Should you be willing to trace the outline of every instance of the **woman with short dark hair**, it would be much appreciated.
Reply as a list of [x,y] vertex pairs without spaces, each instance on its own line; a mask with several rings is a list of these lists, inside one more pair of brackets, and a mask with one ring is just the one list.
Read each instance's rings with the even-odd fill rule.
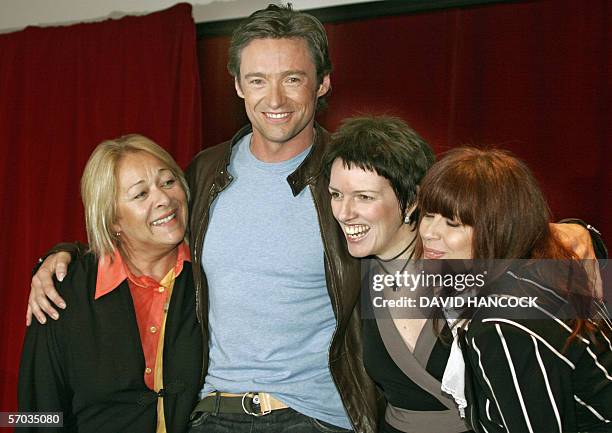
[[[407,263],[415,258],[415,245],[417,241],[417,186],[435,159],[431,147],[401,119],[385,116],[348,118],[333,136],[333,144],[327,160],[332,211],[344,233],[350,254],[356,257],[374,259],[385,270],[399,262]],[[379,428],[381,433],[460,433],[471,429],[460,416],[453,399],[441,393],[441,380],[451,347],[443,340],[452,338],[448,326],[443,327],[441,336],[435,335],[431,320],[400,317],[389,319],[374,314],[376,320],[363,320],[364,362],[366,370],[382,391],[387,404],[384,417]]]
[[[351,256],[369,259],[382,274],[392,274],[388,270],[415,271],[413,259],[420,258],[422,249],[415,248],[419,242],[417,234],[418,212],[424,211],[417,204],[417,187],[434,161],[433,152],[427,143],[400,119],[384,116],[347,119],[333,136],[333,143],[325,165],[328,176],[332,210],[345,236]],[[457,352],[451,357],[455,344],[450,344],[458,327],[441,320],[428,320],[428,316],[418,312],[411,316],[405,314],[385,315],[383,309],[368,313],[367,304],[362,304],[364,352],[363,357],[366,370],[381,389],[386,401],[385,415],[380,426],[380,433],[460,433],[472,428],[485,432],[477,417],[462,418],[454,396],[442,391],[447,365],[456,359]],[[456,197],[460,205],[451,199],[449,208],[441,207],[441,211],[454,215],[455,206],[467,207],[474,215],[475,228],[444,220],[455,230],[449,240],[450,248],[437,250],[426,245],[425,258],[466,258],[472,250],[471,233],[490,222],[479,223],[478,213],[493,210],[502,214],[505,208],[515,206],[513,215],[518,215],[528,207],[534,190],[529,188],[518,203],[513,196],[494,195],[478,203],[481,181],[468,182],[470,174],[480,173],[480,166],[463,168],[450,183],[458,192],[465,192],[465,196]],[[503,257],[557,257],[556,252],[568,252],[562,244],[555,242],[553,247],[546,249],[530,248],[529,236],[541,229],[539,236],[551,236],[545,202],[533,203],[537,215],[522,225],[520,220],[514,222],[518,228],[499,226],[500,239],[492,244],[487,241],[477,247],[487,258],[503,253]],[[493,176],[488,180],[504,184],[510,195],[516,182],[505,183],[504,178]],[[486,415],[492,413],[491,400],[484,407]],[[513,244],[513,232],[522,247]],[[582,321],[588,330],[590,321]],[[584,281],[586,291],[591,281]],[[497,431],[488,425],[487,431]],[[550,430],[534,429],[538,433]],[[426,210],[430,202],[423,202]],[[430,221],[429,214],[422,221]]]

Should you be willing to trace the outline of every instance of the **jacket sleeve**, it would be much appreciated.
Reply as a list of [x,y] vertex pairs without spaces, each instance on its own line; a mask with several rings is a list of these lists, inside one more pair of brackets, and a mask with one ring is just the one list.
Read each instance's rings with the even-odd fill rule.
[[[52,321],[44,326],[35,321],[27,330],[24,342],[19,373],[18,396],[18,406],[20,411],[37,412],[63,412],[64,426],[71,418],[71,392],[66,379],[65,368],[60,345],[61,322]],[[44,431],[53,432],[65,431],[60,428],[45,428]],[[36,432],[37,428],[24,428],[17,431]]]
[[472,324],[478,326],[478,330],[468,337],[468,349],[471,368],[475,377],[476,395],[486,409],[485,416],[481,416],[482,423],[492,426],[487,430],[504,431],[511,433],[548,432],[563,432],[562,419],[566,400],[564,394],[564,375],[567,369],[561,354],[555,351],[537,334],[515,322],[491,321],[492,322]]
[[34,266],[32,270],[32,276],[36,273],[44,260],[51,255],[60,252],[68,252],[71,256],[72,261],[73,261],[83,256],[88,250],[88,246],[80,242],[77,241],[73,243],[60,243],[55,245],[42,256],[38,260]]

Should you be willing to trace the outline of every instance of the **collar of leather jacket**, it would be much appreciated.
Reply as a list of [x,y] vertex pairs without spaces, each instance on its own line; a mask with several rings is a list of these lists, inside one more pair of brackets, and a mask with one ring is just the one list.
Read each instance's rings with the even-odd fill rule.
[[[330,134],[323,128],[319,125],[315,123],[314,127],[315,131],[314,141],[311,149],[308,155],[296,170],[286,178],[291,188],[293,195],[296,196],[310,183],[320,174],[322,162],[330,140]],[[227,172],[227,167],[229,166],[232,150],[235,144],[239,142],[244,136],[252,132],[252,125],[249,124],[240,129],[231,140],[224,158],[224,162],[225,170],[219,171],[220,178],[216,179],[218,184],[224,186],[232,179]]]

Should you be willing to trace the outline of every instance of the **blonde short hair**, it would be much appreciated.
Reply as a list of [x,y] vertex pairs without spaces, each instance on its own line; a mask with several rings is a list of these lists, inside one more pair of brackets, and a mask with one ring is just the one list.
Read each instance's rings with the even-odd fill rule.
[[107,255],[113,255],[116,248],[118,239],[112,228],[117,219],[117,169],[120,161],[127,153],[145,152],[160,160],[166,166],[179,181],[189,201],[189,190],[183,172],[169,153],[153,141],[139,134],[129,134],[116,139],[107,140],[99,144],[93,152],[86,165],[81,180],[81,194],[85,212],[86,228],[90,250],[100,257]]

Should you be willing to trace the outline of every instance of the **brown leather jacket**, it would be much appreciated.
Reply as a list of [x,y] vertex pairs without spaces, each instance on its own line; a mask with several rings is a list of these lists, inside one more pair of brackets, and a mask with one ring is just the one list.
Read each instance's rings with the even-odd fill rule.
[[[361,433],[374,433],[377,429],[377,406],[375,386],[366,373],[362,360],[362,342],[359,310],[360,290],[360,269],[358,261],[349,255],[344,237],[332,214],[327,182],[319,174],[324,154],[329,144],[329,133],[317,125],[314,144],[310,153],[298,168],[287,178],[294,196],[308,186],[311,190],[318,216],[325,253],[325,268],[328,291],[337,322],[329,353],[329,366],[334,381],[355,431]],[[193,268],[196,291],[196,308],[202,327],[204,353],[202,379],[205,375],[208,367],[208,291],[207,282],[201,266],[203,240],[208,227],[210,206],[214,200],[233,180],[227,169],[230,159],[232,146],[252,130],[249,124],[240,130],[231,140],[201,151],[194,159],[187,170],[188,183],[191,189],[190,218],[190,233]]]

